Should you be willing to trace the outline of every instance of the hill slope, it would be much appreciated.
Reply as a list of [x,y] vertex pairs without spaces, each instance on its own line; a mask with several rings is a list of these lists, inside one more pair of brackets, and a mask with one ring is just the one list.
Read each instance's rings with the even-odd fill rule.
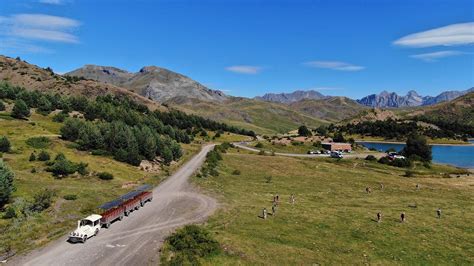
[[313,116],[313,117],[333,122],[338,122],[340,121],[356,115],[363,110],[368,108],[359,104],[353,100],[345,97],[330,97],[326,99],[316,100],[304,100],[296,102],[290,104],[290,109],[298,111]]
[[223,92],[209,89],[197,82],[183,75],[166,69],[154,66],[143,67],[139,72],[131,73],[114,67],[87,65],[83,67],[67,73],[66,75],[78,77],[83,77],[87,79],[92,79],[126,88],[140,95],[158,102],[163,102],[171,99],[175,97],[185,97],[194,98],[205,101],[222,101],[228,98]]
[[129,90],[116,86],[92,80],[73,80],[54,73],[50,70],[41,68],[35,65],[30,64],[24,61],[18,60],[0,55],[0,80],[4,80],[15,86],[25,87],[28,90],[35,90],[52,93],[58,93],[61,95],[83,95],[89,98],[101,95],[110,94],[127,96],[139,103],[145,104],[152,109],[160,108],[161,105],[144,97],[129,91]]
[[422,115],[429,118],[432,120],[450,121],[451,122],[457,121],[458,123],[463,124],[474,126],[474,93],[473,91],[450,102],[441,103],[436,105],[431,106],[422,108],[404,115],[408,118],[415,116]]
[[244,98],[232,97],[222,103],[214,102],[200,101],[196,99],[191,99],[184,97],[176,97],[164,103],[165,105],[169,105],[188,113],[193,113],[211,119],[224,122],[251,130],[261,134],[284,133],[294,129],[303,124],[312,127],[327,123],[328,121],[312,117],[308,115],[292,110],[286,105]]

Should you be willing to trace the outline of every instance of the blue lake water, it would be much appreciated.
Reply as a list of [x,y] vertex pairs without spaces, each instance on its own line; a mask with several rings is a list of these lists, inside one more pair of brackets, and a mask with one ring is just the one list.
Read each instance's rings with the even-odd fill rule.
[[[474,168],[474,145],[470,146],[452,145],[432,145],[432,150],[433,162],[437,163],[448,164],[460,167],[467,168]],[[388,143],[366,142],[357,142],[362,144],[368,148],[374,148],[381,151],[385,151],[391,148],[393,148],[398,151],[402,150],[405,145],[404,144]],[[471,143],[474,143],[474,140],[470,140]]]

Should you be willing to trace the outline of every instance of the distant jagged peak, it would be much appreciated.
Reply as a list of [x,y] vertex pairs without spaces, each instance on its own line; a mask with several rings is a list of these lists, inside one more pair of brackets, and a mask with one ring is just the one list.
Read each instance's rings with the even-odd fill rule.
[[326,98],[326,96],[315,90],[296,90],[296,91],[289,93],[268,93],[262,96],[259,96],[255,97],[255,99],[263,101],[275,102],[287,104],[300,101],[302,100],[309,99],[317,100]]

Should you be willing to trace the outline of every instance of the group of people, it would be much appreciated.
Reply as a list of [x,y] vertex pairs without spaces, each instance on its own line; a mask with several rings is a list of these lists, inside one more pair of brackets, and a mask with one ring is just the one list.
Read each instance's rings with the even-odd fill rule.
[[[402,223],[406,221],[406,216],[405,212],[402,212],[400,215],[400,222]],[[376,217],[377,222],[380,223],[382,220],[382,214],[381,212],[377,212]],[[436,211],[437,218],[440,219],[441,217],[441,212],[442,212],[440,208],[439,207]],[[366,193],[369,194],[373,191],[371,189],[368,185],[368,187],[366,187]],[[382,183],[380,183],[380,187],[382,191],[384,188],[384,184]],[[416,184],[416,190],[420,190],[420,185],[418,184]],[[416,203],[414,206],[416,207]]]
[[[276,214],[279,203],[280,198],[278,194],[277,194],[273,196],[272,205],[272,216],[275,216]],[[262,218],[267,220],[268,212],[266,208],[263,208],[262,213]],[[290,196],[290,204],[292,204],[292,206],[295,202],[295,196],[296,195],[292,194]]]

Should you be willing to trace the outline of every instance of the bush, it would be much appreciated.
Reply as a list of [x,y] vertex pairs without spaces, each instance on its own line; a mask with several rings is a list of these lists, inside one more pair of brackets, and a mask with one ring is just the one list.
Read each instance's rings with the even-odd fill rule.
[[4,216],[3,214],[3,219],[7,219],[16,218],[17,216],[15,209],[13,207],[9,206],[10,207],[7,207]]
[[38,161],[49,161],[50,159],[50,154],[47,152],[43,150],[39,153],[37,160],[38,158]]
[[259,155],[265,155],[266,154],[265,151],[261,150],[260,150],[258,154]]
[[301,136],[308,137],[312,136],[312,135],[311,131],[305,126],[303,125],[298,128],[298,135]]
[[33,168],[29,171],[34,174],[34,173],[38,173],[37,172],[36,168]]
[[387,157],[381,157],[378,161],[379,163],[384,164],[389,164],[390,162],[389,158]]
[[265,176],[265,182],[267,183],[271,183],[272,181],[272,176]]
[[411,165],[411,161],[406,159],[395,159],[390,162],[390,165],[398,167],[410,167]]
[[52,120],[55,122],[61,123],[65,121],[65,119],[69,117],[69,115],[62,112],[59,113],[55,115],[54,115]]
[[174,255],[169,262],[170,265],[195,265],[199,264],[198,259],[219,254],[221,252],[221,248],[219,244],[208,231],[196,225],[188,225],[169,236],[166,240],[169,246],[170,250],[174,252]]
[[50,144],[51,142],[49,138],[41,136],[43,137],[34,137],[27,139],[26,143],[30,146],[37,149],[43,149],[47,148]]
[[414,176],[414,172],[411,170],[407,170],[406,169],[405,174],[404,176],[407,177],[413,177]]
[[72,201],[77,199],[77,195],[73,194],[67,194],[69,195],[65,195],[64,194],[63,199],[67,200]]
[[6,164],[3,160],[0,160],[0,208],[4,208],[2,207],[9,201],[11,194],[15,189],[13,182],[14,178],[14,174]]
[[0,137],[0,152],[9,152],[11,148],[11,144],[7,137],[3,136],[4,137]]
[[241,173],[241,171],[236,169],[237,170],[235,170],[231,173],[234,175],[240,175]]
[[54,161],[47,169],[46,167],[46,171],[54,173],[53,174],[53,176],[58,177],[64,177],[74,173],[77,171],[79,174],[83,175],[87,174],[87,164],[83,163],[76,164],[66,159],[65,155],[61,153],[56,156],[56,157]]
[[36,156],[35,153],[31,153],[29,159],[30,163],[31,161],[35,161],[36,160]]
[[254,146],[257,148],[262,148],[265,146],[261,143],[259,142]]
[[5,111],[6,108],[3,102],[1,100],[0,102],[0,111]]
[[52,190],[46,189],[43,190],[34,195],[34,197],[33,201],[29,207],[29,210],[33,212],[41,212],[45,210],[51,206],[55,194]]
[[367,158],[366,156],[365,160],[372,161],[376,161],[377,159],[375,156],[371,155],[367,155]]
[[12,110],[11,116],[18,119],[22,119],[30,116],[30,110],[29,108],[23,100],[19,99],[15,101],[15,104]]
[[100,172],[102,173],[98,173],[98,175],[97,175],[99,179],[104,180],[112,180],[114,178],[113,174],[106,172]]

